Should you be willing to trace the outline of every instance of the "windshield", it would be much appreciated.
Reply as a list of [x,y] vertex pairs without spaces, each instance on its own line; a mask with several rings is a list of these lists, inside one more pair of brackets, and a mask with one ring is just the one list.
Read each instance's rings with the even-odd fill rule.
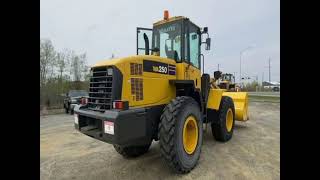
[[231,81],[231,76],[229,75],[223,75],[223,78],[221,78],[225,81]]
[[69,94],[70,97],[87,96],[88,96],[88,93],[85,91],[70,91]]
[[153,30],[153,37],[152,48],[158,48],[160,53],[161,58],[162,57],[174,59],[175,59],[176,56],[177,61],[181,61],[181,21],[176,21],[176,22],[155,26]]

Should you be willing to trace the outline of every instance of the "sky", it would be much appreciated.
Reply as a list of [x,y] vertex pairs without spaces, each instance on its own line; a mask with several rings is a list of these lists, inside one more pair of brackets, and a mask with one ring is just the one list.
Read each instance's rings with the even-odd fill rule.
[[205,73],[212,75],[214,71],[218,70],[228,73],[235,73],[237,81],[239,77],[240,65],[240,52],[248,47],[253,47],[243,52],[241,57],[242,61],[241,65],[242,77],[247,76],[255,79],[269,81],[269,74],[268,61],[270,57],[271,73],[271,81],[280,81],[280,0],[274,0],[164,0],[159,1],[141,0],[119,0],[115,1],[101,0],[40,0],[40,38],[50,39],[57,50],[70,49],[78,53],[87,53],[88,64],[92,65],[99,61],[110,58],[113,54],[117,57],[124,57],[136,54],[136,27],[141,27],[152,28],[152,24],[157,21],[163,19],[163,11],[168,10],[170,16],[185,16],[200,27],[208,27],[208,31],[211,39],[211,49],[207,52],[202,47],[202,52],[205,57]]

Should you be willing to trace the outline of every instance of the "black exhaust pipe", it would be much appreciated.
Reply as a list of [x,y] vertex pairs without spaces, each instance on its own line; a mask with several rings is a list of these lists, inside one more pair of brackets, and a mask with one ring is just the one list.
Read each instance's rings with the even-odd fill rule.
[[145,55],[149,55],[149,41],[147,36],[145,32],[143,35],[144,36],[145,44]]

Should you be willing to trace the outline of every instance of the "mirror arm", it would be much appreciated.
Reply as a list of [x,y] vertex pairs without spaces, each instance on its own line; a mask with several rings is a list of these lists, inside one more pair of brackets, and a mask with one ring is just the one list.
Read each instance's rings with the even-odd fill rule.
[[199,55],[202,57],[202,63],[203,61],[202,66],[202,70],[203,68],[202,72],[204,75],[204,55],[202,54]]

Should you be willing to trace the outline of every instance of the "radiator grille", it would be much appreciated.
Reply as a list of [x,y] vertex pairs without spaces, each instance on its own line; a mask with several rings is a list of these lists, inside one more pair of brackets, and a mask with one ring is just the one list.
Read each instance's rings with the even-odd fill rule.
[[143,100],[143,79],[141,78],[131,78],[131,93],[133,97],[134,102],[135,101],[139,101]]
[[130,69],[131,75],[142,75],[142,64],[132,63],[130,63]]
[[93,74],[90,80],[90,85],[89,94],[88,107],[91,110],[104,112],[106,110],[111,109],[112,105],[112,85],[113,77],[107,75],[107,67],[97,67],[93,69]]

